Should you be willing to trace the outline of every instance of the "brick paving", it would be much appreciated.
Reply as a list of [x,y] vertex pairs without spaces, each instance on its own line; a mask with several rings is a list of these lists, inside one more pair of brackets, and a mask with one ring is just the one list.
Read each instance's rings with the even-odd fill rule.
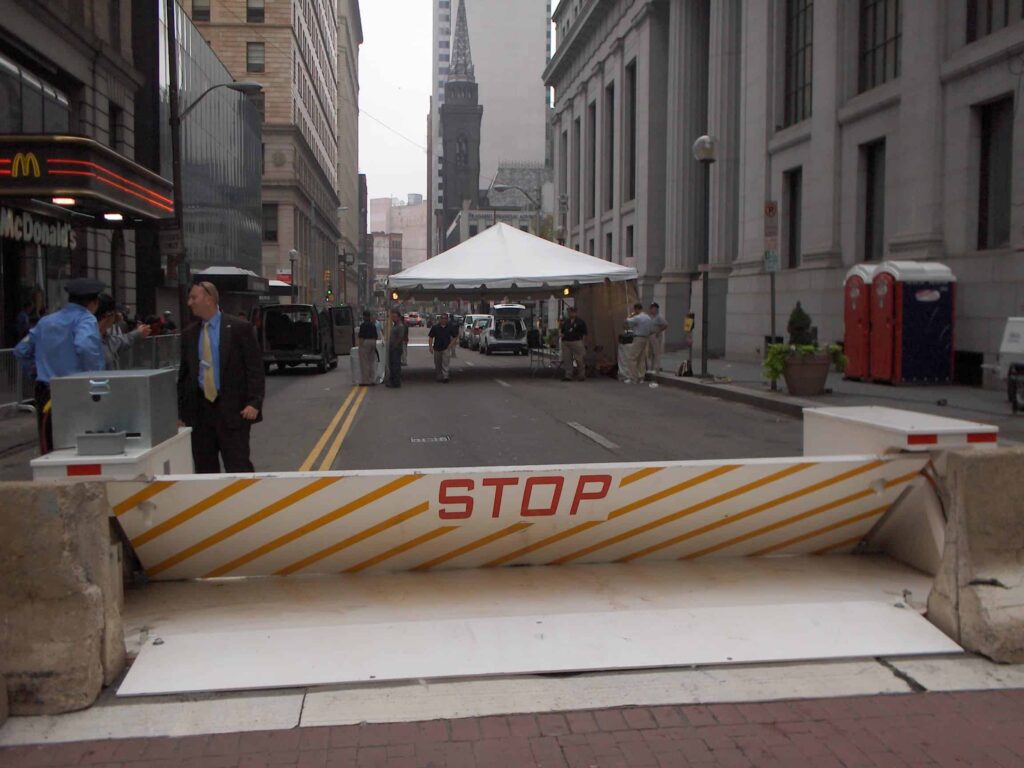
[[1024,690],[959,693],[932,693],[758,703],[646,707],[401,723],[326,727],[182,737],[110,740],[0,749],[0,766],[7,768],[91,766],[95,768],[259,768],[265,766],[295,766],[299,768],[434,768],[539,766],[543,768],[636,767],[769,768],[773,766],[827,768],[870,768],[978,766],[1008,768],[1024,767]]

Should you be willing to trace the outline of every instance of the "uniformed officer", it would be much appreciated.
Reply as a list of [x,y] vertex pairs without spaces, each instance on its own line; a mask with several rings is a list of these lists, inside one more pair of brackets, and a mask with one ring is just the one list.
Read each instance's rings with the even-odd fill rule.
[[34,364],[36,370],[35,399],[41,455],[53,450],[52,425],[50,419],[50,382],[53,378],[79,373],[105,370],[106,366],[102,342],[97,321],[94,315],[99,305],[99,294],[107,288],[101,281],[89,278],[76,278],[65,284],[65,290],[69,296],[68,303],[56,312],[41,318],[15,348],[15,355],[25,366]]

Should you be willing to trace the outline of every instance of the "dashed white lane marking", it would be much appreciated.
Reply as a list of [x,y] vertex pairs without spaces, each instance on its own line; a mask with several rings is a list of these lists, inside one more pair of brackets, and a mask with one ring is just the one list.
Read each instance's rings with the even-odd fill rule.
[[511,388],[510,384],[500,379],[495,378],[494,381],[500,385],[507,388]]
[[606,438],[584,426],[575,422],[567,422],[568,426],[602,446],[610,450],[615,450],[620,447]]
[[466,361],[466,365],[473,367],[475,367],[475,363],[474,363],[470,361]]

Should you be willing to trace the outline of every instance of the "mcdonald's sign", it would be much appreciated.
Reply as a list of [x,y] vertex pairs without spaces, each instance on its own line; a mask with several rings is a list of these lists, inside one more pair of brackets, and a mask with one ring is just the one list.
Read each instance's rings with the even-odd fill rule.
[[39,162],[34,152],[18,152],[14,157],[11,170],[12,179],[21,176],[32,176],[38,179],[41,174]]

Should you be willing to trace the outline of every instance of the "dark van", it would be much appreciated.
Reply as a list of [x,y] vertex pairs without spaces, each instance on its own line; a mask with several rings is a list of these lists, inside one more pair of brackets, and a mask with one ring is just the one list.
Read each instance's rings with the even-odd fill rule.
[[337,366],[337,355],[335,350],[333,321],[327,310],[313,304],[278,304],[261,306],[259,330],[265,370],[269,372],[271,365],[276,364],[278,370],[298,365],[315,365],[321,374]]

